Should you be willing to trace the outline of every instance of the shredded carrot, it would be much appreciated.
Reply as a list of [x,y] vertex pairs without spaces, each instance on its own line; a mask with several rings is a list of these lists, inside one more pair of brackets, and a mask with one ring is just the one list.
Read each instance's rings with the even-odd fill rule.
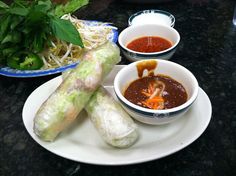
[[156,95],[159,94],[155,92],[159,92],[155,90],[157,89],[155,85],[156,84],[151,83],[148,85],[148,89],[144,89],[140,92],[143,94],[148,97],[145,101],[141,102],[143,105],[143,106],[147,107],[151,109],[163,109],[164,107],[164,101],[163,97],[159,96],[161,95]]
[[152,103],[142,102],[142,103],[145,107],[149,107],[148,108],[157,110],[158,109],[163,109],[164,108],[163,104],[156,103]]
[[155,96],[157,97],[155,97],[151,99],[146,99],[146,100],[142,102],[143,105],[151,109],[163,109],[164,107],[164,99],[161,97]]
[[153,109],[158,109],[158,104],[156,102],[153,106]]
[[156,97],[158,96],[155,97],[151,99],[148,99],[145,101],[150,102],[157,103],[164,102],[164,99],[161,97]]

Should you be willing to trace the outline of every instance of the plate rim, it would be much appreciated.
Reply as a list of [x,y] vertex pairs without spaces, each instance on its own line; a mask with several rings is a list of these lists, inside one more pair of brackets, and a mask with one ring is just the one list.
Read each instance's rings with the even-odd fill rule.
[[[199,98],[203,98],[207,100],[207,104],[209,105],[209,113],[205,119],[204,125],[200,126],[203,128],[197,130],[197,133],[187,140],[184,144],[180,146],[176,146],[175,148],[170,151],[166,152],[160,156],[159,152],[155,155],[152,155],[148,157],[147,156],[141,159],[132,159],[125,161],[124,160],[117,162],[118,161],[113,162],[109,161],[105,161],[101,162],[97,160],[98,161],[92,161],[91,159],[81,160],[80,158],[76,157],[77,159],[62,155],[54,150],[49,149],[41,143],[37,141],[36,136],[33,136],[29,130],[27,126],[26,120],[24,116],[25,109],[25,105],[32,95],[37,89],[41,89],[45,84],[50,84],[53,80],[55,81],[62,80],[61,76],[58,76],[44,83],[38,87],[30,94],[25,102],[24,107],[23,105],[22,118],[23,122],[26,129],[29,134],[34,141],[35,142],[48,151],[61,157],[78,162],[80,162],[90,164],[101,165],[112,166],[125,165],[129,165],[147,162],[162,158],[168,156],[181,150],[187,147],[201,136],[208,126],[210,122],[212,115],[212,107],[211,102],[208,96],[204,91],[203,89],[199,87],[199,91],[202,95],[202,97],[198,97],[196,102],[199,101]],[[128,148],[128,149],[132,148],[132,146]],[[126,149],[122,149],[120,150],[124,150]]]

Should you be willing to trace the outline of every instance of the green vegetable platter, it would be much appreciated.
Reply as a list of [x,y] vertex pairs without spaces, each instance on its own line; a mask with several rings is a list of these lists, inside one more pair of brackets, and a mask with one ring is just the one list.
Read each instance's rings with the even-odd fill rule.
[[[64,18],[65,13],[71,13],[80,7],[87,4],[89,0],[69,0],[67,4],[63,5],[59,4],[54,4],[53,1],[47,0],[36,0],[32,1],[20,0],[15,0],[12,4],[8,5],[1,1],[0,2],[0,16],[1,20],[0,29],[0,75],[11,77],[36,77],[59,73],[75,67],[80,61],[76,60],[67,61],[68,54],[76,49],[81,50],[87,46],[87,41],[84,42],[83,35],[87,35],[87,33],[83,34],[79,32],[78,27],[81,24],[91,27],[101,26],[101,22],[95,21],[80,21],[71,17],[69,14]],[[109,32],[108,40],[115,42],[117,41],[118,31],[113,27]],[[62,53],[62,51],[66,52],[62,56],[58,56],[64,61],[57,60],[55,53]],[[47,59],[51,60],[56,63],[49,63]],[[105,24],[105,26],[110,26],[110,24]],[[58,47],[62,48],[59,51]]]

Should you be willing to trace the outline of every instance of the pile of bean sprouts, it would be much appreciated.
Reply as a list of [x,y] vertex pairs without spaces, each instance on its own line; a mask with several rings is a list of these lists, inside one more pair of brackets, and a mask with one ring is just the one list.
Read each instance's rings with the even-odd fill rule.
[[[65,14],[67,15],[62,16],[62,19],[69,20],[74,24],[76,28],[79,32],[83,42],[85,48],[81,48],[80,46],[56,39],[50,44],[52,45],[48,50],[41,53],[41,57],[44,63],[44,65],[42,69],[47,69],[59,67],[73,63],[81,60],[81,55],[82,57],[83,53],[87,51],[97,47],[103,44],[108,41],[111,36],[112,32],[111,32],[115,27],[112,26],[107,23],[97,22],[93,22],[89,23],[89,22],[84,20],[80,20],[75,17],[73,17],[69,14]],[[95,25],[92,24],[94,23]]]

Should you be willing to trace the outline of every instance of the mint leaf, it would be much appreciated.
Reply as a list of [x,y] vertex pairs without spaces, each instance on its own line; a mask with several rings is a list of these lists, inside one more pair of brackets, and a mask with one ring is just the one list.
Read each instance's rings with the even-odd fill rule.
[[84,47],[82,41],[82,40],[79,33],[73,24],[69,21],[57,18],[51,18],[50,20],[50,24],[53,32],[55,36],[62,40],[66,41],[75,45],[78,45],[83,48]]

